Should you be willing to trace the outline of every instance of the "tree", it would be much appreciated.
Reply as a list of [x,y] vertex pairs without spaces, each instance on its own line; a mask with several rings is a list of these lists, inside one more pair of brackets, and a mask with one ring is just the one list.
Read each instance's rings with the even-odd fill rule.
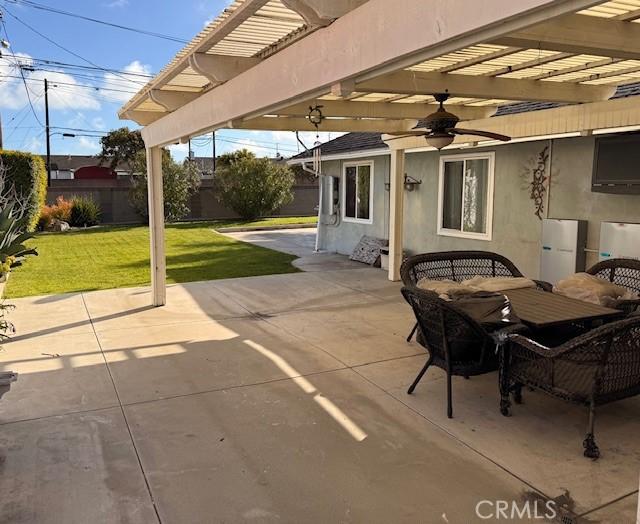
[[222,204],[232,209],[244,219],[250,220],[263,216],[271,215],[275,211],[293,200],[292,188],[295,178],[291,169],[287,165],[277,164],[266,158],[258,158],[252,153],[246,150],[241,150],[221,156],[218,162],[219,167],[216,173],[217,186],[216,191],[217,197]]
[[113,169],[120,163],[127,163],[132,164],[140,151],[144,151],[145,147],[140,131],[138,130],[131,131],[127,126],[119,129],[113,130],[100,139],[102,150],[98,156],[101,163],[108,161],[111,168]]
[[[190,210],[190,199],[200,186],[201,181],[200,172],[194,163],[186,160],[181,164],[174,161],[167,151],[163,151],[162,161],[164,206],[164,215],[167,222],[177,221],[189,214]],[[144,218],[148,218],[148,207],[146,157],[144,151],[140,151],[135,157],[132,163],[133,167],[132,184],[129,195],[130,200],[137,213]]]

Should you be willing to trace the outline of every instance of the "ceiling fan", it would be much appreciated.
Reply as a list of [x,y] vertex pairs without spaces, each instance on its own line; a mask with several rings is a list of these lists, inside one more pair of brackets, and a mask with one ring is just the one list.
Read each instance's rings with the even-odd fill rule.
[[509,141],[511,138],[505,135],[486,131],[469,129],[457,128],[456,125],[460,120],[457,116],[445,110],[443,104],[449,97],[449,92],[435,94],[434,97],[439,104],[439,108],[433,113],[427,116],[421,123],[422,127],[400,134],[388,140],[393,140],[413,136],[425,136],[428,144],[439,150],[449,145],[453,142],[455,135],[473,135],[485,137],[501,141]]

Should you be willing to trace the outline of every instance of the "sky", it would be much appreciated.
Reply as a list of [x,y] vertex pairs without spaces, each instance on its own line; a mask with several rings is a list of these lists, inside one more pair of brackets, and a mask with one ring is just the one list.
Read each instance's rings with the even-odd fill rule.
[[[117,111],[148,78],[163,68],[185,44],[127,31],[37,9],[18,0],[0,0],[3,24],[0,28],[0,40],[5,40],[11,47],[2,46],[0,61],[0,113],[3,128],[4,148],[45,154],[44,78],[48,79],[52,154],[71,154],[94,155],[100,151],[99,136],[111,129],[126,126],[132,129],[140,127],[134,122],[118,120]],[[230,0],[32,0],[37,3],[72,13],[174,37],[189,41],[229,4]],[[216,153],[220,154],[245,147],[260,156],[290,156],[302,150],[292,132],[220,130],[216,134]],[[211,135],[191,141],[196,156],[212,156]],[[173,157],[179,160],[187,155],[188,145],[171,146]],[[307,147],[313,145],[316,133],[300,133]],[[321,133],[321,142],[339,135]],[[69,67],[69,64],[93,67],[91,70]],[[61,133],[72,133],[76,137],[64,137]],[[43,60],[65,64],[42,63]],[[107,68],[118,73],[105,72]]]

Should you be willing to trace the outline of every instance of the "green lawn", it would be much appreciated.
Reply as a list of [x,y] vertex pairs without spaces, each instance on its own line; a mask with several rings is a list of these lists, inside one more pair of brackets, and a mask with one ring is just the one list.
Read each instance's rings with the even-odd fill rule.
[[[39,256],[28,258],[23,266],[14,269],[5,289],[5,297],[11,298],[27,296],[144,285],[150,283],[149,266],[149,241],[148,228],[141,226],[103,227],[60,233],[43,233],[27,243],[38,248]],[[198,222],[174,224],[166,226],[167,281],[173,283],[259,275],[297,272],[290,262],[297,257],[233,240],[213,231],[217,227],[286,224],[312,222],[313,217],[268,219],[251,222]]]

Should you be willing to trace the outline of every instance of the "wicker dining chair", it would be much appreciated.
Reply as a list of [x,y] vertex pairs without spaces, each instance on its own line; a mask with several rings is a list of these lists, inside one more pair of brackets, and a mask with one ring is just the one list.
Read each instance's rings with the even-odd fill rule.
[[[496,348],[498,338],[497,331],[489,332],[479,323],[453,304],[438,297],[435,293],[412,287],[403,287],[402,294],[412,308],[420,328],[418,342],[425,347],[429,354],[427,361],[409,388],[407,393],[411,395],[431,364],[442,369],[447,373],[447,417],[452,418],[452,405],[451,376],[470,377],[498,370],[498,359]],[[523,326],[510,326],[501,331],[505,333]]]
[[[587,273],[608,281],[625,288],[640,295],[640,260],[630,259],[622,259],[617,258],[602,261],[596,264],[587,270]],[[640,310],[640,299],[634,299],[630,300],[618,300],[614,307],[622,310],[629,314],[634,312]]]
[[596,460],[601,455],[594,436],[595,408],[601,405],[640,394],[640,316],[634,316],[604,325],[554,348],[544,346],[520,334],[508,336],[508,344],[504,348],[500,368],[501,413],[509,417],[511,405],[509,395],[513,392],[516,405],[522,401],[522,386],[539,390],[558,398],[589,407],[589,418],[587,432],[583,442],[585,456]]
[[[485,251],[450,251],[446,252],[434,252],[415,255],[406,259],[401,266],[400,272],[404,286],[416,286],[417,282],[424,278],[434,280],[449,280],[460,282],[477,276],[486,277],[524,277],[515,264],[505,257],[496,253]],[[541,281],[536,281],[538,287],[546,291],[552,291],[551,284]],[[412,338],[418,327],[417,322],[407,338],[408,343]]]

